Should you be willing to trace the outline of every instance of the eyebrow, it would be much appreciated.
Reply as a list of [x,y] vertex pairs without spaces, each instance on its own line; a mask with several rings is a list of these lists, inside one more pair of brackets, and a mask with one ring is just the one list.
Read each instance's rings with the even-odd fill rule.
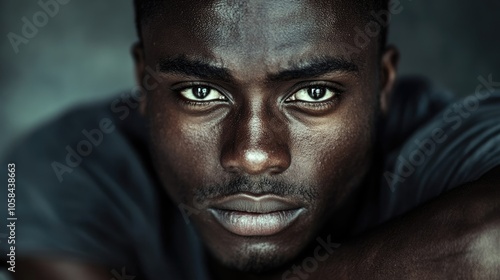
[[166,58],[161,59],[158,63],[157,68],[160,72],[168,74],[171,73],[195,77],[203,79],[210,79],[217,80],[230,81],[232,77],[229,72],[229,70],[225,68],[212,65],[208,62],[203,60],[195,59],[189,59],[184,56],[180,56],[176,57],[172,57]]
[[284,70],[276,74],[271,75],[268,80],[275,81],[284,81],[298,79],[302,79],[318,77],[326,74],[336,72],[346,73],[350,73],[359,74],[359,67],[352,61],[343,58],[329,57],[319,57],[305,63],[296,64],[289,69]]
[[[342,58],[330,57],[319,57],[303,63],[292,64],[292,67],[271,75],[267,79],[270,81],[285,81],[297,79],[304,79],[318,77],[326,74],[335,72],[359,74],[359,68],[354,62]],[[216,66],[205,60],[199,59],[190,59],[185,56],[179,56],[175,57],[163,58],[157,63],[157,68],[161,73],[171,74],[171,73],[200,78],[202,79],[221,80],[227,82],[232,81],[232,76],[227,68]]]

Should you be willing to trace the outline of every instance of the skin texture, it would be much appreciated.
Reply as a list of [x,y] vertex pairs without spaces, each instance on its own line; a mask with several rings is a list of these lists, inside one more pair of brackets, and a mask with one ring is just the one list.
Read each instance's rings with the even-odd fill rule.
[[311,275],[311,279],[500,279],[500,209],[499,205],[500,191],[500,166],[485,174],[481,179],[457,188],[401,217],[394,220],[382,227],[344,244],[328,261],[323,270]]
[[[194,4],[186,1],[173,8],[165,8],[165,14],[142,26],[143,45],[136,50],[140,79],[144,73],[143,66],[159,70],[160,87],[148,92],[142,109],[150,122],[152,152],[160,179],[175,203],[199,209],[199,213],[190,217],[214,258],[226,266],[239,270],[254,272],[266,271],[292,260],[316,237],[327,221],[337,237],[345,235],[348,228],[347,220],[355,215],[360,188],[371,166],[376,123],[380,115],[381,98],[386,98],[394,80],[396,53],[393,49],[379,50],[379,42],[376,38],[365,49],[349,57],[336,42],[353,43],[351,30],[366,23],[348,1],[259,1],[231,3],[224,1],[210,1]],[[207,208],[214,199],[239,192],[255,195],[274,194],[288,198],[303,206],[307,211],[286,230],[272,236],[242,237],[229,232],[214,220]],[[315,87],[326,90],[332,97],[319,102],[290,101],[294,94]],[[224,100],[187,100],[182,93],[190,93],[193,86],[201,86],[220,92]],[[183,65],[206,65],[212,68],[206,76],[188,71],[179,65],[181,59]],[[327,59],[330,69],[317,73],[311,67]],[[227,72],[227,77],[215,76],[214,72]],[[243,180],[247,180],[245,186],[235,183]],[[196,195],[211,190],[207,196]]]
[[[150,121],[152,152],[160,179],[175,203],[200,210],[189,218],[197,228],[211,256],[209,264],[216,279],[302,279],[297,275],[305,275],[310,279],[499,279],[500,268],[494,258],[500,256],[499,169],[495,169],[478,181],[460,187],[388,223],[355,238],[349,237],[350,221],[355,220],[360,196],[373,164],[374,143],[376,123],[389,107],[387,102],[396,74],[397,52],[394,48],[380,49],[377,39],[350,57],[340,46],[344,43],[353,45],[354,26],[363,27],[365,23],[353,7],[352,1],[277,1],[232,1],[233,6],[224,1],[175,1],[142,27],[144,42],[134,47],[137,79],[148,91],[140,109]],[[214,199],[230,191],[258,194],[276,193],[302,204],[308,210],[293,225],[275,236],[259,237],[243,237],[231,234],[214,221],[206,209]],[[61,261],[42,262],[35,260],[19,264],[19,270],[36,272],[40,279],[93,279],[110,279],[109,270],[74,262],[66,269]],[[286,272],[313,254],[315,238],[326,233],[345,242],[312,272],[307,274],[300,266],[294,275]],[[289,99],[297,92],[311,86],[332,88],[338,95],[326,104],[317,106]],[[352,63],[355,67],[343,67],[342,71],[329,71],[315,76],[305,75],[313,70],[292,72],[286,70],[306,67],[325,58]],[[185,89],[194,86],[211,87],[225,97],[208,103],[186,103]],[[154,88],[143,82],[149,68],[158,69],[159,87]],[[15,279],[32,279],[32,276],[17,274]]]

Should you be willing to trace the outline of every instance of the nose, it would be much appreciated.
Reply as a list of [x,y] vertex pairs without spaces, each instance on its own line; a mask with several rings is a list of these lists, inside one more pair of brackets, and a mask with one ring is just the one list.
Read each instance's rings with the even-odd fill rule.
[[259,108],[247,109],[246,112],[241,112],[229,120],[227,125],[224,130],[224,138],[221,157],[221,165],[226,171],[243,175],[279,174],[287,170],[291,162],[291,158],[287,140],[289,136],[286,128],[286,124],[281,122],[271,113],[260,107]]

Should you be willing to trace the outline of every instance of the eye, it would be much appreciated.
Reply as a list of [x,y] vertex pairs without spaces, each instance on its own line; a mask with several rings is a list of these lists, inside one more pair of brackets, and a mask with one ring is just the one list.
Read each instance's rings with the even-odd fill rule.
[[204,86],[192,86],[194,87],[190,87],[180,90],[179,92],[182,96],[190,101],[203,102],[207,102],[217,100],[227,100],[226,96],[225,96],[220,92],[217,90],[210,87]]
[[333,90],[325,86],[312,86],[303,88],[294,93],[293,95],[287,98],[286,102],[297,101],[315,103],[324,102],[329,100],[333,98],[337,93]]

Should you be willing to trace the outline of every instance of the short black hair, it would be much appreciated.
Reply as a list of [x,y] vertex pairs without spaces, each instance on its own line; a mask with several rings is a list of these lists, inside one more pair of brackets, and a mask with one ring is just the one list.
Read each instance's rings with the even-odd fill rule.
[[140,40],[142,41],[142,37],[141,26],[144,22],[147,19],[151,18],[154,13],[157,9],[161,8],[160,5],[162,5],[162,1],[148,0],[134,0],[135,22],[136,26],[137,34]]
[[[142,37],[141,26],[146,20],[151,18],[156,11],[161,8],[164,1],[150,0],[134,0],[135,18],[137,33],[140,41],[142,41]],[[372,11],[388,11],[388,7],[390,0],[361,0],[362,2],[353,1],[353,3],[361,3],[361,5],[366,11],[366,15],[368,19],[372,16],[368,14]],[[380,42],[381,48],[384,48],[387,42],[388,25],[384,25],[386,26],[381,26],[382,30],[380,34]]]

